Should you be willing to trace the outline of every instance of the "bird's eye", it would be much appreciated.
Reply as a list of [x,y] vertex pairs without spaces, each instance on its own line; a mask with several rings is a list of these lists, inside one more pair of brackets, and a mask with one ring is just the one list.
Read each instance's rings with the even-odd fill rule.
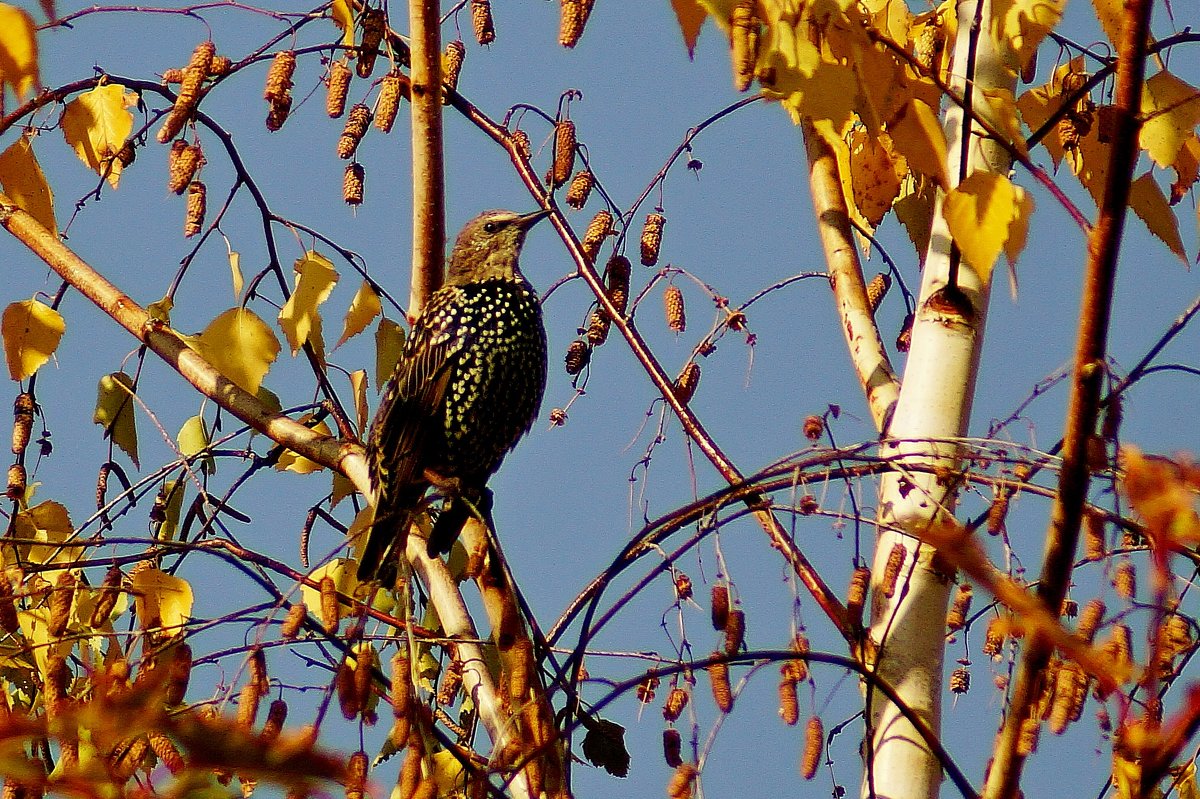
[[499,228],[498,222],[490,221],[485,223],[483,227],[486,233],[495,233]]

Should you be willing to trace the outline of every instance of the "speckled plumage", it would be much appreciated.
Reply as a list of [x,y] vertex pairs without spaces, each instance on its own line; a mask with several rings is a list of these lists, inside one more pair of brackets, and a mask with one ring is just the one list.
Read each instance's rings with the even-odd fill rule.
[[[359,569],[359,579],[394,580],[396,559],[430,483],[477,504],[486,501],[486,482],[537,417],[546,381],[546,338],[538,295],[520,272],[517,260],[527,229],[545,214],[518,215],[507,211],[488,211],[467,224],[456,241],[445,286],[434,293],[414,323],[368,435],[367,452],[373,486],[377,492],[376,521],[370,532]],[[437,524],[427,546],[432,556],[449,550],[466,514],[461,507],[453,515],[457,523]]]

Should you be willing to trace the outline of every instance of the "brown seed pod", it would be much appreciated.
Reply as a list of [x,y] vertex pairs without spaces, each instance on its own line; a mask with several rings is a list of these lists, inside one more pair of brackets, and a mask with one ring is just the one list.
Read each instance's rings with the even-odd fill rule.
[[346,769],[345,788],[346,799],[363,799],[369,762],[367,754],[363,751],[359,751],[352,754],[348,760]]
[[896,348],[898,352],[907,353],[911,347],[912,333],[914,318],[913,314],[908,314],[902,322],[901,331],[898,335],[896,341]]
[[652,671],[646,675],[646,676],[636,689],[636,694],[639,701],[644,704],[648,704],[654,700],[660,680],[656,673]]
[[107,572],[104,579],[99,588],[97,600],[93,607],[89,621],[90,627],[97,628],[108,622],[115,606],[120,593],[120,586],[124,576],[120,568],[114,565]]
[[285,700],[279,699],[273,701],[269,706],[267,717],[264,723],[260,738],[264,744],[274,741],[282,731],[288,712],[288,706]]
[[356,670],[348,655],[341,661],[335,676],[335,687],[339,708],[345,720],[353,720],[363,711],[364,705],[358,691],[355,678]]
[[326,113],[331,118],[337,118],[343,115],[347,98],[352,75],[347,65],[341,61],[336,61],[330,64],[330,70],[327,82],[328,88],[326,100]]
[[1085,605],[1079,616],[1075,633],[1090,644],[1093,640],[1106,611],[1105,603],[1098,599],[1093,599]]
[[562,46],[569,48],[575,47],[581,37],[588,18],[594,4],[594,0],[562,0],[559,41]]
[[132,165],[136,159],[136,150],[132,141],[126,141],[114,156],[121,165],[126,168]]
[[605,240],[612,232],[613,216],[608,210],[601,210],[593,218],[589,224],[581,242],[581,249],[589,261],[594,262]]
[[12,435],[12,453],[19,456],[25,452],[31,436],[34,419],[34,401],[32,395],[26,391],[18,394],[14,402],[14,425]]
[[172,775],[178,775],[186,768],[185,762],[178,749],[169,737],[156,730],[152,730],[147,733],[147,740],[151,749]]
[[183,68],[170,68],[162,73],[161,79],[163,84],[174,84],[181,83],[183,76]]
[[466,54],[465,44],[460,40],[454,40],[447,43],[442,59],[443,73],[443,83],[452,91],[456,91]]
[[390,132],[397,116],[401,100],[411,93],[409,78],[397,69],[393,69],[382,80],[374,117],[375,127],[385,133]]
[[982,651],[994,660],[999,659],[1005,639],[1005,629],[1008,623],[1001,617],[992,617],[987,626]]
[[672,768],[678,768],[683,763],[681,755],[682,743],[679,731],[672,728],[663,730],[663,752],[665,761],[668,766]]
[[530,674],[534,667],[532,641],[522,635],[517,637],[509,653],[511,669],[509,676],[509,697],[515,701],[522,703],[528,698],[530,683]]
[[949,688],[952,693],[959,695],[967,693],[970,687],[970,673],[967,667],[960,666],[952,671],[949,680]]
[[657,264],[661,246],[662,235],[666,220],[664,215],[656,211],[648,214],[643,227],[640,242],[641,263],[646,266],[653,266]]
[[353,156],[371,121],[371,111],[366,105],[360,103],[351,108],[337,145],[337,153],[339,158],[348,159]]
[[714,629],[718,631],[724,631],[728,622],[730,606],[729,586],[722,584],[717,584],[712,587],[710,595],[711,615],[711,622]]
[[1128,559],[1118,563],[1113,579],[1113,584],[1116,594],[1123,599],[1132,600],[1136,593],[1136,575],[1134,563]]
[[70,617],[70,613],[74,598],[77,579],[68,571],[63,571],[57,578],[49,599],[49,617],[47,628],[49,635],[55,638],[61,637],[66,630]]
[[391,699],[394,716],[398,719],[408,719],[412,708],[412,688],[410,668],[410,663],[407,653],[398,653],[392,658],[391,669]]
[[239,694],[236,722],[238,726],[247,731],[253,728],[257,715],[261,696],[256,685],[248,682],[241,690]]
[[[169,706],[175,706],[183,703],[190,679],[192,669],[193,655],[191,646],[185,642],[179,644],[172,648],[168,668],[165,693],[165,703]],[[144,668],[139,673],[139,678],[148,671]]]
[[823,417],[819,415],[811,414],[804,419],[803,426],[803,432],[806,438],[812,441],[818,441],[824,435],[825,427],[825,422]]
[[277,53],[274,57],[267,73],[264,91],[264,99],[273,103],[285,97],[290,97],[290,91],[294,84],[293,77],[296,65],[296,55],[294,51],[284,50]]
[[214,55],[209,66],[208,74],[211,78],[225,75],[231,70],[233,63],[229,56]]
[[340,609],[335,580],[328,576],[324,576],[319,583],[321,602],[320,612],[322,624],[326,633],[332,635],[336,633],[340,617]]
[[124,740],[114,748],[110,757],[110,769],[115,782],[119,785],[123,785],[143,766],[143,762],[149,749],[149,745],[145,736]]
[[206,212],[206,185],[199,180],[189,183],[184,226],[184,238],[190,238],[199,233],[202,229]]
[[1078,123],[1075,113],[1069,112],[1058,120],[1057,127],[1057,134],[1063,151],[1071,151],[1078,148],[1083,134]]
[[1115,663],[1127,665],[1132,663],[1132,633],[1128,625],[1123,623],[1113,624],[1109,640],[1104,647],[1105,653],[1109,655]]
[[759,21],[755,14],[753,0],[742,0],[731,11],[730,27],[734,87],[738,92],[746,91],[752,82],[758,57]]
[[303,622],[307,615],[307,606],[302,602],[291,605],[285,618],[280,627],[280,634],[283,639],[288,640],[294,639],[298,634]]
[[515,130],[509,135],[516,149],[525,159],[529,159],[532,153],[531,149],[531,145],[527,132],[520,130]]
[[[730,680],[728,664],[722,661],[717,661],[708,666],[707,670],[710,679],[713,696],[718,709],[723,713],[728,714],[733,708],[733,698]],[[713,652],[712,657],[720,657],[721,653]]]
[[397,779],[397,794],[399,799],[412,799],[421,780],[421,766],[422,756],[416,748],[409,748]]
[[477,42],[481,45],[487,45],[495,41],[494,23],[491,10],[490,0],[471,0],[471,14],[474,32]]
[[1005,529],[1005,522],[1009,508],[1010,494],[1006,489],[1000,489],[989,508],[987,516],[987,530],[990,535],[1000,535]]
[[806,781],[814,778],[820,764],[821,754],[823,748],[824,736],[823,724],[819,716],[814,715],[809,718],[806,727],[805,744],[801,760],[801,774]]
[[205,41],[195,48],[188,66],[182,72],[180,79],[180,88],[172,109],[157,134],[157,140],[164,144],[175,138],[191,116],[199,100],[202,83],[209,73],[215,53],[215,44],[211,41]]
[[0,573],[0,629],[11,634],[17,632],[20,628],[12,585],[5,574]]
[[966,618],[969,613],[973,595],[971,584],[964,583],[959,585],[955,596],[947,615],[947,629],[952,632],[962,629],[965,623]]
[[[576,127],[572,120],[566,119],[557,122],[555,128],[554,158],[551,174],[551,181],[555,189],[567,183],[571,178],[577,148]],[[611,215],[609,215],[609,226],[611,226]]]
[[348,205],[357,206],[362,204],[364,197],[364,188],[365,170],[361,163],[356,161],[349,164],[346,168],[343,181],[343,198]]
[[815,496],[811,494],[804,494],[800,499],[798,505],[798,510],[801,515],[808,516],[816,513],[819,509],[819,504]]
[[578,339],[571,342],[566,353],[565,360],[565,365],[567,373],[571,375],[577,375],[585,368],[590,359],[591,349],[586,342]]
[[1036,752],[1040,735],[1041,721],[1040,716],[1027,718],[1022,721],[1019,732],[1016,750],[1020,756],[1026,757]]
[[629,296],[629,284],[631,268],[629,260],[624,255],[613,255],[608,261],[605,274],[606,280],[606,293],[609,299],[615,307],[619,316],[624,317],[627,308]]
[[1055,685],[1048,715],[1048,726],[1055,735],[1062,735],[1072,721],[1076,720],[1078,712],[1081,716],[1083,704],[1086,698],[1087,679],[1082,670],[1075,662],[1071,661],[1061,666],[1056,675]]
[[[808,660],[801,658],[788,661],[784,664],[791,678],[798,682],[806,681],[809,675],[809,669]],[[796,632],[789,647],[799,655],[807,656],[811,650],[810,642],[804,631],[800,630]]]
[[265,696],[270,691],[265,652],[262,647],[256,645],[251,649],[248,660],[249,681],[256,686],[260,694]]
[[453,705],[456,700],[463,681],[463,666],[461,661],[451,658],[442,674],[437,693],[437,700],[440,705],[447,707]]
[[6,496],[13,501],[19,501],[25,497],[27,486],[27,476],[25,468],[22,464],[14,463],[8,468],[8,477],[6,491]]
[[587,202],[594,184],[594,177],[590,170],[585,169],[577,172],[572,179],[565,198],[567,205],[577,210],[581,209]]
[[785,667],[781,672],[781,676],[778,688],[779,702],[778,713],[787,726],[794,726],[798,723],[799,711],[797,681],[792,678],[790,673]]
[[682,572],[675,572],[673,579],[676,598],[677,602],[684,602],[692,598],[693,594],[693,585],[689,576]]
[[906,550],[903,544],[897,542],[890,551],[881,583],[881,589],[884,595],[889,598],[893,597],[896,589],[899,576],[906,554]]
[[602,346],[607,339],[610,329],[611,324],[607,315],[603,310],[597,310],[592,312],[589,318],[589,322],[585,334],[585,338],[588,344],[593,347]]
[[664,310],[667,324],[670,330],[676,333],[681,333],[686,331],[686,315],[683,296],[678,286],[671,284],[666,287],[663,294]]
[[[698,772],[695,766],[689,763],[679,763],[666,788],[666,793],[669,799],[690,799],[693,794],[694,785]],[[572,0],[564,0],[564,9],[567,3]]]
[[701,375],[701,367],[696,361],[689,361],[676,379],[673,389],[676,397],[682,405],[687,405],[695,394]]
[[869,311],[874,314],[887,294],[891,284],[891,278],[889,274],[885,272],[880,272],[875,275],[866,287],[866,293]]
[[726,654],[735,655],[743,648],[745,633],[745,612],[739,608],[729,611],[724,632],[725,636],[724,646]]
[[856,620],[857,624],[861,625],[870,578],[870,571],[868,567],[860,566],[853,571],[847,597],[847,610],[852,619]]
[[356,67],[357,73],[360,78],[368,78],[372,74],[377,56],[387,28],[387,17],[385,11],[381,8],[376,9],[367,9],[361,19],[362,37],[358,53],[358,61]]
[[290,94],[285,94],[284,96],[271,102],[265,122],[266,128],[272,132],[276,132],[281,129],[289,116],[292,105],[292,98]]
[[669,692],[664,704],[663,713],[664,719],[669,722],[673,722],[678,719],[682,712],[687,706],[689,699],[689,693],[684,689],[679,687],[675,687]]
[[175,194],[180,195],[188,188],[198,169],[206,163],[202,150],[199,145],[189,145],[181,139],[173,143],[168,158],[168,189]]

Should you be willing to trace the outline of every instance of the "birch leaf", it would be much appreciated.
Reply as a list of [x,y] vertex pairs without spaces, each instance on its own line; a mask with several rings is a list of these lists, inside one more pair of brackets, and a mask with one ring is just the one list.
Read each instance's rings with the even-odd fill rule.
[[266,323],[253,312],[243,308],[232,308],[222,313],[196,338],[195,343],[201,355],[230,380],[249,393],[256,394],[264,378],[280,351],[280,344]]
[[1149,171],[1133,182],[1130,189],[1129,204],[1136,214],[1149,228],[1150,232],[1166,244],[1170,250],[1186,264],[1188,263],[1187,255],[1180,235],[1178,221],[1161,189]]
[[73,534],[73,526],[67,509],[60,503],[48,500],[28,509],[17,512],[13,522],[17,537],[26,540],[44,542],[37,544],[22,544],[19,548],[24,559],[34,564],[45,565],[70,562],[75,559],[75,554],[58,546]]
[[0,185],[17,206],[28,213],[50,232],[57,236],[58,232],[53,206],[53,193],[33,152],[30,135],[26,134],[19,138],[0,155]]
[[64,110],[60,124],[67,144],[72,147],[82,162],[107,180],[113,188],[117,188],[123,165],[115,156],[122,148],[132,131],[134,118],[127,108],[136,105],[137,96],[117,84],[106,84],[81,94],[69,103]]
[[38,300],[33,299],[12,303],[7,306],[0,321],[0,332],[3,336],[6,357],[11,378],[16,381],[24,380],[33,374],[50,359],[60,342],[65,329],[65,319],[56,311]]
[[1173,165],[1185,140],[1191,136],[1200,119],[1200,91],[1168,72],[1162,71],[1147,80],[1144,87],[1141,106],[1141,112],[1145,120],[1140,133],[1139,142],[1158,166],[1165,167]]
[[279,314],[279,321],[290,345],[293,356],[307,343],[311,343],[323,355],[322,325],[318,306],[327,299],[339,277],[330,261],[314,251],[310,251],[295,262],[296,284],[295,290]]
[[908,102],[887,126],[895,147],[908,161],[913,171],[932,178],[941,186],[947,186],[946,165],[948,151],[944,133],[934,110],[923,101],[914,99]]
[[133,379],[122,371],[103,376],[99,382],[97,400],[93,421],[103,427],[105,436],[109,438],[128,455],[135,466],[140,468],[138,456],[137,436],[134,412]]
[[193,603],[193,593],[189,583],[183,579],[154,568],[150,568],[131,574],[131,578],[137,616],[143,629],[151,627],[176,628],[184,624],[190,616]]
[[[198,414],[186,420],[181,428],[177,437],[177,444],[181,453],[186,457],[190,458],[208,449],[211,445],[211,437],[202,416]],[[215,460],[210,454],[206,454],[199,462],[204,473],[209,474],[215,473]]]
[[382,312],[380,299],[368,281],[364,280],[352,301],[345,317],[343,331],[335,347],[335,350],[349,339],[361,333],[374,318]]
[[368,377],[365,368],[350,373],[349,377],[355,403],[356,419],[360,434],[365,432],[368,421],[368,410],[367,397]]
[[700,31],[707,15],[705,9],[695,0],[671,0],[671,4],[677,18],[688,54],[690,59],[694,57],[694,52]]
[[944,211],[947,224],[966,261],[979,272],[984,280],[988,279],[997,258],[1012,236],[1024,237],[1023,227],[1027,222],[1024,212],[1027,208],[1023,191],[1004,176],[978,170],[948,193],[944,202]]
[[381,318],[375,334],[376,344],[376,380],[377,392],[381,390],[390,378],[403,351],[405,335],[402,327],[395,322],[386,318]]
[[6,3],[0,3],[0,93],[5,84],[11,86],[18,99],[23,100],[39,85],[38,60],[38,49],[33,20],[26,11]]
[[[288,449],[284,449],[277,461],[275,468],[279,471],[289,471],[299,474],[309,474],[320,470],[325,467],[313,461]],[[319,422],[310,427],[314,432],[327,436],[332,435],[332,431],[325,422]],[[298,420],[303,424],[312,419],[311,415],[307,415]]]

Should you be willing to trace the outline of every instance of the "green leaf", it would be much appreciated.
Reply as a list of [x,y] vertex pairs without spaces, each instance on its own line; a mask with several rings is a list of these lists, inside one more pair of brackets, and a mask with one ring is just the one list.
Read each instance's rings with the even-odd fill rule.
[[116,372],[103,376],[99,383],[97,400],[93,421],[103,427],[105,435],[109,438],[128,455],[135,466],[140,468],[138,456],[137,437],[134,412],[133,381],[130,376],[122,372]]
[[[182,454],[189,458],[207,450],[211,444],[211,437],[202,416],[198,414],[186,420],[179,432],[177,439],[178,446]],[[215,461],[209,453],[199,460],[202,470],[205,474],[215,474]]]

